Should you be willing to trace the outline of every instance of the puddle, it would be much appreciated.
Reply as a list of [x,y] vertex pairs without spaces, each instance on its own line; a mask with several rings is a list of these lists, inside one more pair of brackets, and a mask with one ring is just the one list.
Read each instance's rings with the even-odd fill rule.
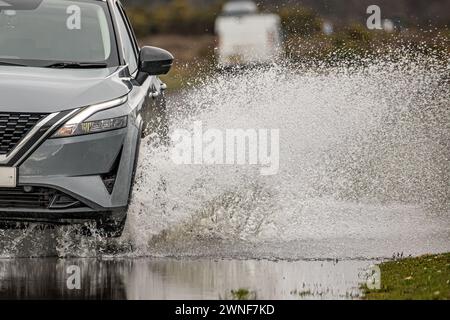
[[[359,297],[359,284],[364,281],[364,272],[371,265],[370,261],[351,260],[295,261],[290,262],[284,261],[250,260],[170,259],[65,259],[0,259],[0,298],[25,299],[188,299],[351,299]],[[67,273],[69,266],[78,266],[80,271],[80,289],[69,290],[67,284],[72,273]]]

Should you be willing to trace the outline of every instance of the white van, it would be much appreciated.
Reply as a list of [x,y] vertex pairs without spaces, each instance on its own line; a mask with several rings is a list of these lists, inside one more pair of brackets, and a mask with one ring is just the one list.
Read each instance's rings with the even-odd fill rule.
[[256,5],[250,1],[233,1],[225,4],[222,13],[216,20],[215,27],[219,42],[218,51],[218,61],[219,67],[226,67],[268,64],[277,60],[282,56],[281,24],[279,16],[275,14],[262,14],[258,13]]

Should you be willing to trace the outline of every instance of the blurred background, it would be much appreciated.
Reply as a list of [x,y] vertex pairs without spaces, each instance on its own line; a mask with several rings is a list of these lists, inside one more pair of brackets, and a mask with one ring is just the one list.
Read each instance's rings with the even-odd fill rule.
[[[446,0],[290,0],[261,0],[254,2],[254,6],[248,1],[198,0],[122,0],[141,44],[162,47],[172,52],[176,58],[176,64],[170,75],[164,79],[172,90],[177,90],[195,81],[202,75],[233,64],[252,63],[250,55],[259,55],[259,62],[264,59],[277,63],[278,57],[292,61],[326,61],[331,57],[335,60],[362,56],[389,50],[394,46],[406,45],[414,50],[431,50],[430,54],[447,56],[450,52],[450,1]],[[366,24],[367,20],[372,14],[367,12],[367,8],[375,3],[380,9],[381,29],[369,29]],[[258,40],[258,33],[262,33],[265,40]],[[252,47],[248,44],[253,41]]]

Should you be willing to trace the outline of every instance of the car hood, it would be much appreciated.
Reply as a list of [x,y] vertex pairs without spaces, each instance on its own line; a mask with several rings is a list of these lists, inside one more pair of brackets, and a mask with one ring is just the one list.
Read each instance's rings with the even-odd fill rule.
[[123,68],[84,69],[51,69],[47,68],[0,66],[0,112],[31,112],[50,113],[77,108],[114,99],[127,94],[130,90],[129,79],[121,77]]

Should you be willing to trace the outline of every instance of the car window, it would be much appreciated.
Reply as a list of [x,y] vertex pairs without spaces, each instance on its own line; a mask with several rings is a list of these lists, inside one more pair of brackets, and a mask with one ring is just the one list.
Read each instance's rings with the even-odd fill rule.
[[76,1],[42,0],[36,5],[27,7],[18,2],[3,8],[0,0],[0,61],[25,62],[30,65],[38,66],[47,64],[51,62],[99,62],[114,65],[118,64],[116,47],[109,14],[107,4],[99,1],[94,2]]
[[117,8],[120,14],[117,20],[120,36],[122,40],[123,50],[124,54],[124,58],[129,67],[130,73],[134,73],[137,69],[137,60],[136,53],[134,47],[134,41],[133,41],[127,26],[126,22],[118,4]]
[[120,9],[120,11],[122,14],[125,22],[129,31],[130,36],[133,42],[133,46],[135,50],[136,56],[140,55],[139,54],[139,47],[136,38],[135,34],[130,21],[122,5],[118,4]]

